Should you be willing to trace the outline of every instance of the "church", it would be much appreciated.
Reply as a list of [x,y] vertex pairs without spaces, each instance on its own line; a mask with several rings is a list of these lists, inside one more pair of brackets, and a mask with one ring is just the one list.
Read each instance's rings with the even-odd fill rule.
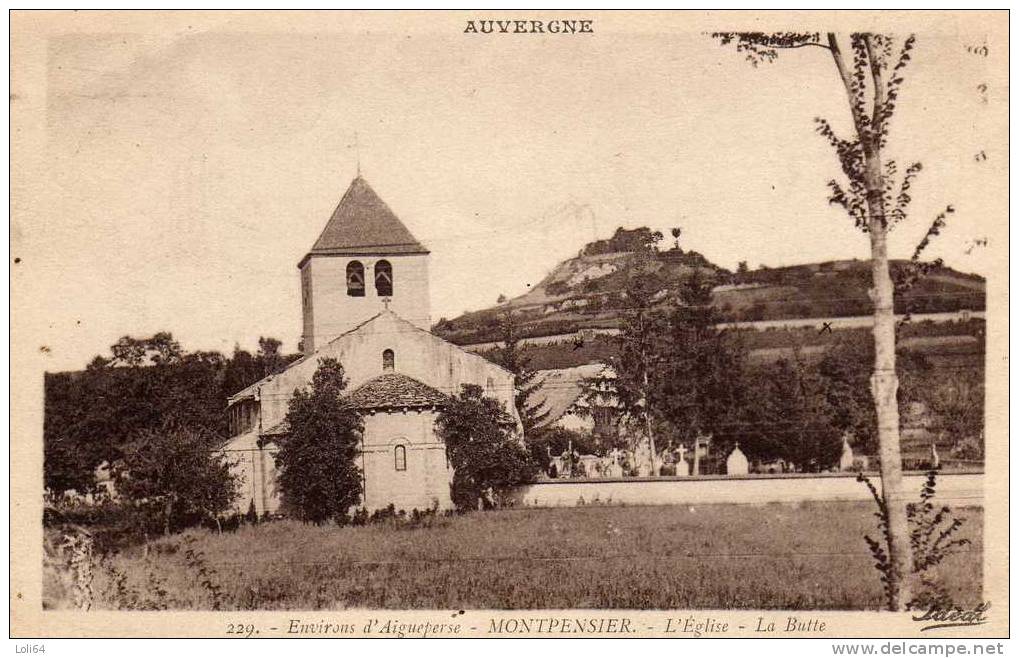
[[488,396],[500,401],[522,431],[514,403],[514,374],[489,361],[455,346],[430,332],[429,253],[359,173],[346,191],[311,250],[299,262],[303,322],[302,357],[277,374],[270,375],[228,398],[230,439],[223,448],[233,463],[240,489],[236,510],[245,513],[252,504],[258,514],[280,510],[280,494],[276,487],[275,455],[288,430],[284,422],[294,390],[308,387],[322,357],[336,358],[343,366],[348,380],[345,396],[363,415],[364,428],[360,448],[363,493],[362,504],[369,512],[393,504],[397,510],[451,509],[450,483],[452,475],[442,439],[436,433],[435,420],[450,396],[458,395],[463,384],[479,385]]

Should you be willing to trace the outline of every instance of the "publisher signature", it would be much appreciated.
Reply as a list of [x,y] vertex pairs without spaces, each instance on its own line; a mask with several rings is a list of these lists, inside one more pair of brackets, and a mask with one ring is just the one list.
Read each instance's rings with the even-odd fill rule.
[[935,622],[920,628],[920,632],[924,631],[942,628],[980,625],[987,622],[986,612],[991,606],[990,602],[985,602],[968,611],[958,607],[941,607],[933,604],[922,616],[913,616],[912,619],[917,622]]

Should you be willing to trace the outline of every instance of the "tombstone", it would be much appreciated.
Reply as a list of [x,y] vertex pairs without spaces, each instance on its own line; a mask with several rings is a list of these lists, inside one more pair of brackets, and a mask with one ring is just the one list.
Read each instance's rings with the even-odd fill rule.
[[711,440],[711,436],[705,436],[699,435],[694,441],[692,475],[697,476],[701,475],[700,462],[701,456],[708,457],[710,453]]
[[649,449],[647,441],[642,441],[636,448],[632,456],[638,477],[648,477],[652,475],[652,466],[649,454]]
[[675,474],[678,476],[683,476],[685,477],[690,475],[690,466],[684,458],[684,456],[687,450],[683,444],[679,444],[676,450]]
[[855,457],[847,436],[843,436],[843,440],[842,451],[839,462],[839,471],[847,471],[852,470],[855,462]]
[[729,475],[746,475],[749,471],[749,463],[745,455],[739,448],[739,444],[737,442],[735,447],[726,460],[726,473]]
[[602,477],[602,470],[601,466],[602,458],[595,455],[583,455],[578,457],[578,471],[582,471],[584,476],[590,478]]
[[623,454],[618,448],[614,448],[609,454],[609,462],[605,472],[606,477],[615,478],[621,478],[624,474],[623,468],[621,462]]

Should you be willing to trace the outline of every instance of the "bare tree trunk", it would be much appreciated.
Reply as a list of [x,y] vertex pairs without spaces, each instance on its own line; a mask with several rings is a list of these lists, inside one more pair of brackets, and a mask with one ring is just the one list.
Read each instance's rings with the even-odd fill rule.
[[169,536],[170,534],[172,510],[173,510],[173,500],[169,496],[164,507],[164,525],[163,532],[164,536]]
[[829,47],[848,96],[850,108],[863,153],[864,166],[863,177],[866,191],[873,285],[870,295],[874,305],[874,322],[873,333],[875,352],[874,371],[871,378],[871,391],[875,401],[879,445],[882,492],[887,508],[891,600],[888,605],[894,610],[904,610],[910,598],[911,549],[906,511],[906,497],[903,491],[897,396],[896,347],[894,307],[894,287],[891,279],[887,251],[887,225],[884,204],[884,182],[880,150],[885,91],[881,65],[876,56],[870,35],[864,36],[873,86],[873,114],[869,124],[854,101],[849,74],[834,34],[828,33]]
[[895,335],[895,320],[893,306],[893,289],[887,256],[886,229],[882,222],[871,222],[872,273],[874,286],[871,293],[875,308],[873,333],[875,352],[875,368],[871,378],[871,390],[876,405],[882,491],[887,508],[889,531],[889,550],[892,570],[897,577],[893,578],[890,606],[896,610],[903,610],[910,599],[910,584],[911,550],[906,512],[907,499],[903,491],[897,394],[899,384],[896,372]]

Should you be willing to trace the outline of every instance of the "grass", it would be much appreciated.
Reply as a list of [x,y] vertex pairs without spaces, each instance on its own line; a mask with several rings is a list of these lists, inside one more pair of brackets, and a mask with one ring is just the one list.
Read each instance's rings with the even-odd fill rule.
[[[96,587],[114,587],[128,593],[137,607],[249,609],[426,608],[443,609],[582,608],[681,609],[880,609],[882,590],[862,535],[876,533],[872,505],[861,503],[788,504],[517,509],[429,519],[426,528],[379,525],[363,527],[309,526],[289,520],[244,527],[232,533],[198,531],[159,540],[116,556],[96,578]],[[961,534],[974,542],[939,565],[939,578],[957,604],[979,603],[982,544],[982,509],[969,507],[956,513],[966,520]],[[63,595],[57,582],[48,578],[48,606],[61,608]],[[114,596],[106,606],[121,605]]]

